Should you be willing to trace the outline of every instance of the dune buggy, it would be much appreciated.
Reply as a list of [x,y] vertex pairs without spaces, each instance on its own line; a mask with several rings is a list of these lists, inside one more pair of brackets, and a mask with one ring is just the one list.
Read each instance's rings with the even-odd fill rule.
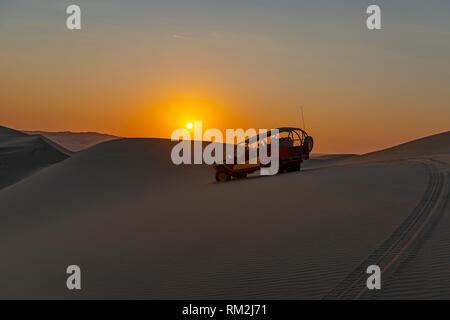
[[[305,160],[309,159],[310,152],[312,151],[314,143],[313,138],[300,128],[286,127],[278,128],[278,135],[272,138],[270,130],[264,137],[257,135],[237,144],[245,147],[245,151],[246,159],[245,163],[238,164],[237,161],[233,161],[234,164],[227,164],[225,160],[220,164],[214,164],[216,182],[224,182],[230,180],[232,176],[237,179],[245,178],[249,174],[261,169],[262,167],[269,166],[261,164],[258,156],[255,164],[250,162],[249,156],[251,147],[259,149],[262,145],[266,145],[270,157],[270,144],[272,139],[278,139],[279,145],[279,169],[277,173],[297,171],[301,170],[301,163]],[[237,157],[235,152],[234,158]],[[257,152],[258,155],[261,153]]]

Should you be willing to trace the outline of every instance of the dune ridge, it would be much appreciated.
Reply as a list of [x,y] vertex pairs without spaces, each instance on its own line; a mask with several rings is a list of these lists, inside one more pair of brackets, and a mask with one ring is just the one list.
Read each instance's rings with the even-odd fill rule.
[[419,157],[425,157],[437,154],[450,154],[450,131],[445,132],[433,135],[407,142],[396,146],[362,155],[353,157],[342,162],[344,164],[353,164],[366,162],[383,161],[392,161],[416,158]]
[[33,131],[22,131],[30,135],[40,135],[73,152],[78,152],[93,146],[102,142],[118,139],[119,137],[111,135],[94,132],[71,132],[69,131],[61,132]]
[[15,183],[50,165],[66,159],[73,153],[69,151],[42,136],[30,136],[22,132],[0,126],[0,189]]

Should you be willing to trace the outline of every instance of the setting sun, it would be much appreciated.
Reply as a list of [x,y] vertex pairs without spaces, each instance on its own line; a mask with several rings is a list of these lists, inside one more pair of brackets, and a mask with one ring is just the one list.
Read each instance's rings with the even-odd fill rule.
[[187,127],[189,130],[193,129],[193,125],[190,121],[188,124],[187,122]]

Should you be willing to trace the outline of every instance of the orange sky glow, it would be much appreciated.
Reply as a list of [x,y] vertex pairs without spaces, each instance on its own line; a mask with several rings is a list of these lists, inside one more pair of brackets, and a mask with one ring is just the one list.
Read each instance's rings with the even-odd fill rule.
[[[444,27],[450,23],[434,11],[414,25],[399,16],[386,22],[386,28],[379,32],[370,32],[364,28],[364,5],[345,5],[343,9],[335,4],[338,14],[329,15],[319,4],[298,4],[288,1],[273,9],[271,2],[264,2],[267,6],[256,6],[219,3],[199,6],[180,3],[186,9],[179,11],[162,0],[151,4],[137,3],[134,10],[104,10],[95,2],[83,2],[86,20],[81,31],[69,32],[57,18],[61,8],[54,2],[45,1],[40,5],[34,4],[26,12],[13,2],[0,13],[2,48],[0,55],[0,125],[22,130],[69,131],[94,131],[126,137],[155,137],[170,138],[172,131],[197,120],[203,121],[203,129],[216,128],[221,130],[239,128],[269,129],[284,126],[301,127],[300,104],[304,107],[306,129],[315,139],[315,153],[364,153],[450,129],[450,92],[447,87],[450,82],[450,44]],[[386,4],[384,10],[392,10],[393,17],[398,12],[396,4]],[[271,15],[270,20],[260,18]]]

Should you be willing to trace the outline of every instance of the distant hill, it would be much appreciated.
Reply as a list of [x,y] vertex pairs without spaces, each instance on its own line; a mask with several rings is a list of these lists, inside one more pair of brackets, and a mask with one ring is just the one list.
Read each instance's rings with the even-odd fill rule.
[[66,159],[72,155],[72,152],[64,148],[42,136],[38,135],[31,136],[19,131],[0,126],[0,189],[15,183],[32,174],[50,165]]
[[77,152],[88,148],[99,143],[112,140],[119,138],[111,135],[92,132],[56,132],[34,131],[23,131],[27,134],[32,135],[41,135],[47,138],[69,150],[73,152]]

